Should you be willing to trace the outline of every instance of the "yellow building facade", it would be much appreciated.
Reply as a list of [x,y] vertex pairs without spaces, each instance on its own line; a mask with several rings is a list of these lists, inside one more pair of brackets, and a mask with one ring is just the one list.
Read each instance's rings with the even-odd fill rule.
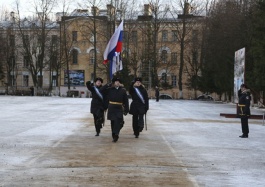
[[[132,19],[124,19],[123,48],[122,54],[123,64],[127,66],[129,70],[128,76],[132,77],[141,76],[151,98],[154,98],[154,88],[157,84],[161,89],[160,94],[176,99],[180,97],[179,85],[178,85],[181,60],[181,34],[183,34],[183,15],[178,15],[179,18],[168,17],[162,20],[155,20],[149,5],[145,5],[145,11],[137,17]],[[114,22],[107,13],[111,12],[108,7],[106,14],[100,15],[100,10],[97,9],[97,14],[88,16],[81,15],[64,18],[68,26],[67,32],[73,42],[70,48],[71,54],[71,58],[69,65],[69,71],[74,70],[84,73],[82,85],[77,85],[77,82],[71,85],[70,90],[77,90],[85,96],[90,96],[83,83],[89,80],[93,82],[94,76],[94,72],[96,69],[96,75],[102,77],[105,81],[109,81],[108,68],[102,64],[103,60],[103,54],[107,43],[114,31],[112,26]],[[195,17],[191,15],[187,15],[185,28],[186,30],[185,37],[182,42],[184,47],[183,58],[182,89],[181,98],[188,99],[194,99],[199,92],[195,93],[194,89],[190,89],[188,85],[189,79],[194,75],[198,75],[199,71],[195,72],[197,68],[193,61],[197,61],[197,67],[200,59],[201,29],[200,21],[202,17]],[[67,91],[66,79],[64,74],[61,78],[61,89],[64,96]],[[76,10],[77,12],[84,13],[89,12],[86,10]],[[115,19],[116,27],[120,24],[120,20]],[[155,73],[158,75],[155,84],[153,78]],[[94,33],[96,28],[96,43],[94,43]],[[95,59],[94,46],[97,48]],[[93,65],[96,59],[96,67]],[[62,74],[66,72],[64,68]],[[158,29],[155,31],[154,27]]]
[[[124,19],[121,13],[113,11],[114,7],[107,5],[107,9],[100,10],[96,7],[92,7],[90,11],[88,10],[77,9],[68,16],[58,16],[57,25],[50,34],[50,38],[58,37],[57,47],[58,51],[55,64],[54,66],[51,60],[47,60],[42,73],[42,90],[46,90],[51,95],[82,97],[90,97],[90,93],[85,86],[86,81],[92,81],[97,77],[102,77],[105,83],[110,81],[108,66],[103,64],[103,54],[107,44],[115,29],[123,18],[124,22],[123,43],[122,56],[123,66],[128,69],[128,74],[124,77],[130,79],[134,77],[139,76],[143,78],[143,83],[147,89],[150,97],[154,99],[154,86],[160,86],[160,95],[176,99],[180,98],[187,99],[193,99],[200,93],[189,87],[189,82],[193,76],[200,73],[199,67],[202,30],[200,22],[202,18],[191,15],[187,13],[183,19],[183,14],[173,16],[169,14],[162,19],[156,19],[151,9],[150,5],[144,5],[144,11],[139,13],[136,17]],[[16,88],[19,90],[28,90],[33,84],[31,74],[25,66],[27,63],[22,54],[18,52],[16,59],[17,74],[16,81]],[[0,82],[0,90],[6,90],[7,86],[5,84],[7,80]],[[182,92],[178,83],[180,78],[182,78]],[[182,76],[180,76],[180,68],[182,68]],[[183,32],[184,26],[186,33]],[[185,17],[185,26],[183,21]]]

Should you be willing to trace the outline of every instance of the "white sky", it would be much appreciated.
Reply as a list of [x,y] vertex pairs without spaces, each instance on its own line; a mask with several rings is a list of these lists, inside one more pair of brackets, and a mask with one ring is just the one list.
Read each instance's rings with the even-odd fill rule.
[[[20,4],[20,13],[23,14],[27,15],[31,15],[35,12],[34,9],[33,3],[31,3],[35,0],[19,0]],[[1,11],[7,10],[8,12],[15,11],[16,13],[16,0],[6,1],[8,0],[0,0],[0,11]],[[82,0],[71,1],[71,5],[70,9],[72,10],[81,7],[78,7],[78,2],[81,2]],[[55,6],[53,10],[55,13],[58,12],[62,11],[62,8],[58,6]],[[57,2],[59,2],[58,0]]]
[[[20,13],[23,14],[28,15],[32,15],[34,11],[32,4],[32,2],[41,1],[39,0],[18,0],[19,1],[21,6]],[[7,10],[8,12],[15,11],[16,9],[16,3],[15,3],[17,0],[0,0],[0,13],[2,14],[3,11]],[[89,5],[89,3],[87,3],[91,0],[74,0],[76,1],[68,0],[58,0],[57,3],[59,3],[63,1],[67,1],[71,3],[69,7],[69,11],[66,12],[70,12],[75,9],[80,8],[86,8],[84,7],[80,7],[78,4],[78,3],[82,5]],[[58,7],[54,7],[54,13],[58,12],[62,12],[63,9],[62,6],[56,6]],[[139,2],[139,4],[144,4],[149,2],[149,0],[128,0],[133,2],[134,1]],[[100,5],[104,4],[108,4],[106,3],[102,3],[104,1],[109,2],[112,0],[97,0],[95,1],[101,2]],[[167,2],[171,2],[168,0],[161,0],[160,2],[164,4]]]

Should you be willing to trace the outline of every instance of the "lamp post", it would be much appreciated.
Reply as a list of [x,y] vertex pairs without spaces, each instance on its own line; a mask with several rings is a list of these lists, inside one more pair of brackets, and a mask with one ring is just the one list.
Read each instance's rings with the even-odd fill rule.
[[11,55],[10,59],[12,72],[11,81],[11,85],[12,91],[14,94],[15,78],[15,57],[14,53],[15,47],[15,36],[14,31],[15,17],[15,13],[12,11],[10,14],[12,20],[11,21],[11,33],[10,38],[11,36],[10,43],[11,51]]
[[94,51],[94,57],[93,72],[93,79],[94,81],[97,76],[96,74],[97,58],[97,50],[96,43],[97,45],[96,36],[96,13],[97,11],[95,5],[93,8],[93,37],[94,41],[93,39]]

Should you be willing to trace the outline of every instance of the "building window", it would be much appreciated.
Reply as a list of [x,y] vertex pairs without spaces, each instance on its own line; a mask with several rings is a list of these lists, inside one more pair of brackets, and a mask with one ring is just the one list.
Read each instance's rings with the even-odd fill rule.
[[28,87],[29,83],[29,76],[27,75],[23,75],[23,86]]
[[72,52],[72,61],[73,59],[72,63],[74,64],[78,64],[78,52],[75,48]]
[[72,41],[77,41],[77,31],[72,31]]
[[167,30],[163,30],[162,33],[162,42],[164,42],[168,41],[168,31]]
[[30,42],[29,41],[29,35],[24,35],[23,38],[24,39],[23,42],[24,48],[29,47]]
[[166,63],[167,61],[167,50],[163,50],[161,55],[161,59],[162,63]]
[[38,55],[37,64],[36,63],[37,68],[42,68],[42,60],[41,55]]
[[15,60],[15,56],[10,56],[10,65],[12,70],[14,71],[15,70],[16,62]]
[[57,86],[57,77],[58,76],[54,75],[52,77],[52,86],[55,87]]
[[37,42],[38,47],[41,47],[42,46],[42,42],[45,42],[42,40],[42,36],[40,35],[38,35],[38,44]]
[[178,53],[174,52],[172,53],[171,54],[171,63],[176,64],[177,64],[177,54]]
[[176,30],[172,30],[172,41],[174,42],[178,41],[177,32]]
[[171,78],[172,80],[172,86],[175,87],[177,86],[177,78],[174,74]]
[[95,62],[95,53],[94,55],[95,52],[93,48],[92,50],[90,50],[89,54],[89,58],[90,64],[94,64]]
[[166,73],[162,73],[161,77],[161,81],[162,83],[166,83],[167,78],[167,74]]
[[52,39],[51,43],[52,47],[52,51],[56,51],[57,47],[58,37],[57,35],[52,35]]
[[57,54],[55,53],[56,54],[52,54],[50,61],[50,65],[52,69],[56,69],[57,63]]
[[10,35],[10,46],[13,47],[15,46],[15,36],[14,35]]
[[[10,77],[11,86],[15,86],[16,84],[16,78],[14,74],[11,74]],[[13,73],[13,72],[12,71],[12,73]]]
[[39,75],[38,74],[37,81],[38,79],[38,84],[39,86],[43,85],[43,76]]
[[29,57],[28,56],[24,56],[23,61],[23,67],[28,68],[29,66]]
[[137,31],[132,31],[132,38],[131,36],[132,42],[136,43],[137,41]]

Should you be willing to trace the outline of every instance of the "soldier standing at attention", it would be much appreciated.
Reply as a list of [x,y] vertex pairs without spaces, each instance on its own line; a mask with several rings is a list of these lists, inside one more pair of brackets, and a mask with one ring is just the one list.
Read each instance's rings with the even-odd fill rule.
[[241,119],[241,123],[242,131],[243,134],[240,136],[238,137],[243,138],[248,138],[249,131],[248,120],[248,119],[250,115],[250,102],[251,100],[250,91],[245,84],[243,84],[240,86],[241,92],[241,94],[239,94],[239,99],[238,108],[237,113],[238,111],[238,115]]
[[149,108],[149,100],[148,95],[146,90],[142,84],[142,79],[140,78],[135,78],[130,87],[129,92],[132,97],[132,102],[130,106],[130,110],[129,113],[133,115],[132,118],[132,125],[135,137],[136,138],[138,138],[144,127],[144,116],[148,110]]
[[117,142],[119,138],[120,131],[123,126],[124,121],[123,119],[123,115],[127,115],[127,114],[129,110],[129,103],[127,94],[125,88],[122,87],[121,84],[122,83],[120,79],[116,77],[112,79],[112,84],[108,84],[102,87],[104,88],[101,89],[105,90],[106,88],[106,92],[109,100],[108,109],[107,119],[112,121],[111,122],[111,126],[113,142]]
[[103,94],[100,90],[101,86],[102,88],[103,79],[99,77],[95,79],[95,84],[94,84],[89,81],[86,82],[87,89],[91,91],[92,95],[91,105],[90,112],[93,114],[95,127],[96,131],[96,135],[94,136],[99,136],[102,125],[104,121],[104,110],[106,110],[106,108],[104,104],[104,98]]

